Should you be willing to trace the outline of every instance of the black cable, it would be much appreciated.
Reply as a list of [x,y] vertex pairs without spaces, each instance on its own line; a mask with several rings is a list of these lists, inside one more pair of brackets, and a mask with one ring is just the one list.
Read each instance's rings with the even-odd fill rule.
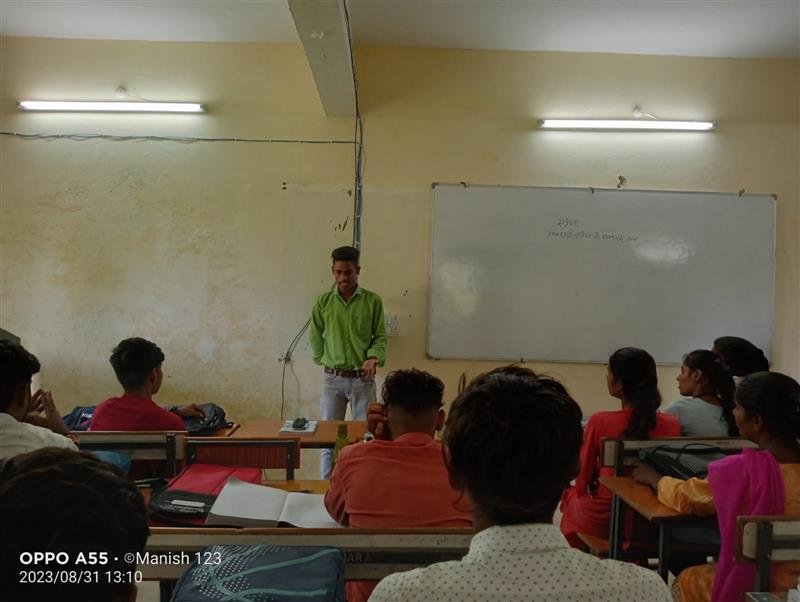
[[285,405],[285,375],[287,363],[291,360],[293,352],[305,332],[309,326],[311,319],[309,318],[290,344],[281,360],[283,362],[281,386],[281,408],[280,417],[282,421],[284,419]]
[[353,143],[355,144],[354,151],[354,213],[353,246],[360,249],[361,243],[361,215],[363,204],[362,190],[363,142],[363,125],[360,111],[358,86],[354,58],[354,48],[349,13],[347,0],[343,1],[346,29],[348,40],[349,54],[354,90],[356,119]]
[[[351,71],[353,78],[356,114],[354,137],[350,143],[354,144],[354,214],[353,247],[360,248],[361,243],[361,214],[363,202],[362,192],[363,144],[363,126],[358,97],[358,85],[355,68],[353,43],[347,1],[345,0],[344,5],[345,17],[350,55]],[[281,384],[281,421],[284,417],[285,401],[285,378],[286,366],[289,361],[296,346],[310,324],[310,317],[300,331],[293,339],[281,360],[283,364]]]

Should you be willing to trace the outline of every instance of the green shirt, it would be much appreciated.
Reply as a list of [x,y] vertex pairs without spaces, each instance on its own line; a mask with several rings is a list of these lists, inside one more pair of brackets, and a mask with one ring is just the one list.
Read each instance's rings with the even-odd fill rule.
[[376,294],[358,286],[349,301],[345,302],[336,288],[319,296],[313,306],[309,336],[315,363],[334,369],[349,370],[360,370],[363,363],[368,357],[377,358],[380,366],[384,365],[387,342],[385,331],[383,306],[381,298]]

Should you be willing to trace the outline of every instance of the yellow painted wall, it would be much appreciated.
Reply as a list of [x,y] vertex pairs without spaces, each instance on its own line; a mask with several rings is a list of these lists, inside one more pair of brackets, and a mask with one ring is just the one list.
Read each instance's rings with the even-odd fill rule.
[[[353,148],[348,145],[78,141],[28,141],[0,136],[0,325],[20,335],[43,362],[41,385],[54,389],[61,408],[98,402],[118,389],[106,357],[120,338],[137,334],[155,340],[167,355],[162,403],[214,400],[238,419],[279,413],[282,353],[305,320],[314,296],[329,284],[328,252],[352,237]],[[444,378],[449,400],[462,370],[472,376],[492,363],[425,360],[431,183],[465,181],[484,184],[612,187],[623,174],[631,188],[778,193],[779,197],[775,340],[771,355],[775,368],[798,377],[800,310],[798,61],[743,60],[361,47],[355,55],[366,138],[362,284],[383,296],[387,313],[400,314],[402,337],[390,339],[388,370],[416,365]],[[349,140],[352,136],[352,119],[325,119],[301,47],[288,45],[116,42],[4,38],[0,42],[0,129],[7,131],[261,137]],[[22,98],[109,98],[118,84],[145,98],[205,101],[212,111],[202,116],[20,115],[13,103]],[[537,117],[626,116],[635,103],[664,118],[715,119],[719,130],[707,135],[540,132],[534,127]],[[534,368],[560,376],[588,412],[615,406],[606,393],[603,366],[535,363]],[[305,337],[286,376],[286,414],[315,416],[320,371],[311,363]],[[661,370],[664,398],[676,396],[673,368]]]
[[[778,195],[776,298],[773,349],[768,353],[775,369],[800,377],[798,341],[800,330],[800,224],[798,217],[800,182],[798,99],[800,92],[799,62],[790,60],[743,60],[577,54],[381,48],[367,48],[357,53],[361,106],[364,113],[367,156],[366,196],[369,209],[364,238],[365,254],[389,247],[398,251],[384,254],[377,288],[383,292],[387,310],[408,317],[405,335],[392,343],[392,364],[422,366],[444,377],[450,392],[462,369],[472,375],[493,365],[480,362],[424,361],[429,249],[431,182],[468,182],[482,184],[615,187],[621,174],[631,189],[770,192]],[[718,130],[707,135],[664,133],[580,133],[536,131],[537,117],[626,117],[635,104],[663,118],[715,120]],[[533,364],[534,368],[560,377],[588,413],[618,405],[605,392],[605,367],[597,365]],[[677,397],[675,368],[660,368],[661,389],[666,401]]]

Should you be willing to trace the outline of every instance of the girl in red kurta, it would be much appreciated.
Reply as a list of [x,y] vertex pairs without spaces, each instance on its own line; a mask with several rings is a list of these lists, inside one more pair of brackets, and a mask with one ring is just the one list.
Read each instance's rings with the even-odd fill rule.
[[681,436],[679,421],[674,417],[657,411],[662,399],[658,390],[655,360],[645,350],[629,347],[617,350],[608,361],[607,383],[609,394],[621,401],[621,410],[598,412],[592,415],[587,424],[580,456],[580,472],[573,487],[568,488],[562,496],[561,509],[562,515],[561,530],[571,545],[580,549],[582,545],[576,534],[580,532],[603,538],[609,538],[610,522],[611,492],[598,482],[600,476],[613,474],[612,467],[600,468],[601,442],[603,438],[620,438],[647,439],[651,437]]

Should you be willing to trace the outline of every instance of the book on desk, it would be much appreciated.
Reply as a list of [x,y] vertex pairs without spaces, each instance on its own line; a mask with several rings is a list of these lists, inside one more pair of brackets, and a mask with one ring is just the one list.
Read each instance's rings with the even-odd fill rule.
[[335,528],[339,526],[330,516],[325,508],[323,495],[293,492],[288,492],[272,487],[247,483],[232,477],[226,484],[211,507],[206,520],[206,525],[244,527],[264,527],[291,526],[309,528]]

